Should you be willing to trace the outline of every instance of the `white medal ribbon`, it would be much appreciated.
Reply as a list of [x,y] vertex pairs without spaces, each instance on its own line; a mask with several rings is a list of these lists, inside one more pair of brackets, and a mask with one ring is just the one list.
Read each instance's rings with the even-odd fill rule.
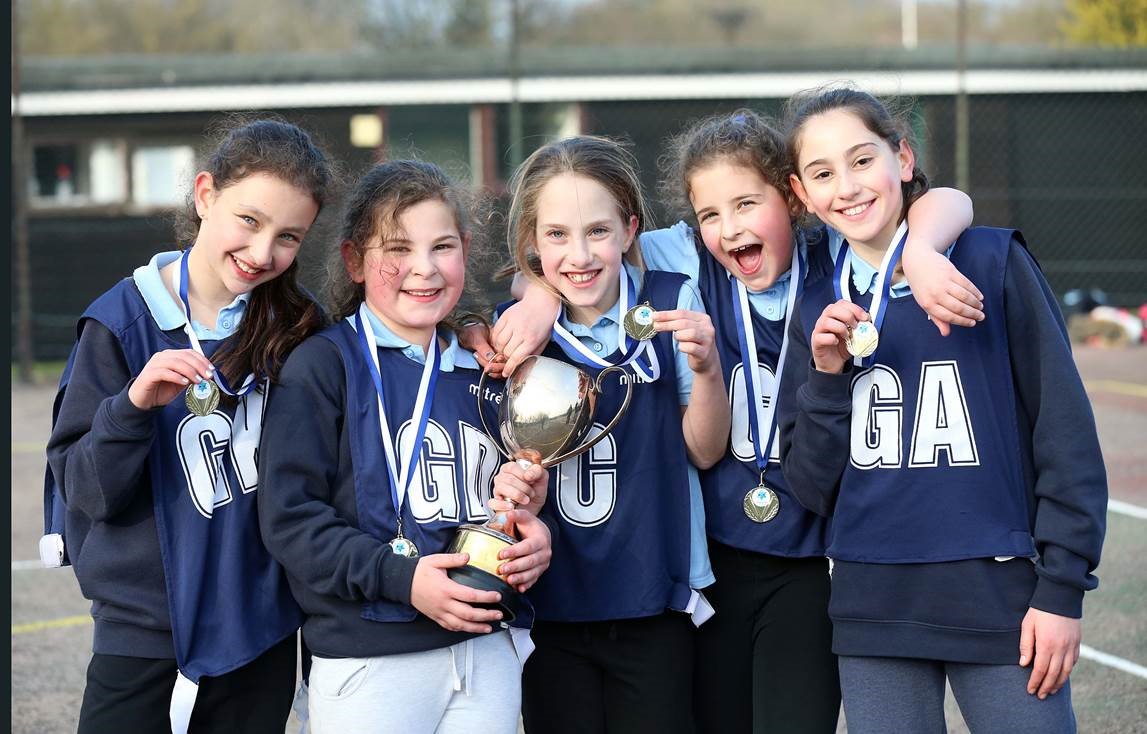
[[[750,419],[754,421],[756,430],[752,436],[758,467],[763,473],[767,470],[771,450],[775,434],[774,428],[779,395],[773,395],[766,408],[757,385],[760,375],[760,366],[747,288],[740,280],[729,274],[730,279],[735,287],[738,304],[736,311],[739,342],[743,349],[742,362],[746,375],[747,402],[750,406]],[[789,326],[803,282],[803,261],[798,242],[793,251],[781,348],[776,365],[774,383],[779,389],[789,344]]]
[[[188,259],[192,248],[188,248],[181,256],[179,267],[174,268],[172,277],[174,290],[179,296],[179,301],[185,320],[183,329],[189,340],[192,349],[207,359],[192,325],[192,320],[187,293],[188,284],[183,279],[188,266]],[[254,388],[255,376],[252,372],[237,391],[232,391],[222,373],[216,370],[213,379],[204,374],[205,379],[211,379],[222,392],[234,397],[242,397]]]
[[[871,322],[879,332],[890,295],[888,286],[894,270],[892,263],[898,259],[903,250],[903,241],[907,236],[908,224],[906,219],[899,226],[895,232],[889,245],[884,254],[873,285],[873,294],[868,311]],[[848,255],[848,245],[846,241],[841,243],[841,249],[838,255],[838,279],[835,284],[837,299],[849,299],[849,281],[851,270],[851,259]],[[866,359],[874,360],[873,354],[866,358],[858,356],[853,358],[854,366],[864,367]]]
[[[429,419],[430,407],[433,401],[432,392],[429,388],[440,363],[440,350],[436,332],[430,342],[423,369],[411,420],[417,422],[417,435],[407,462],[401,463],[390,431],[381,390],[376,390],[381,438],[387,462],[387,467],[392,489],[392,496],[399,525],[409,482],[418,463],[422,447],[425,426]],[[377,350],[377,344],[364,301],[359,309],[357,322],[362,325],[362,334],[369,348],[365,350],[369,355],[377,376],[381,379],[381,368]],[[357,331],[356,323],[348,317],[347,321]]]
[[[619,362],[616,366],[628,365],[644,380],[648,382],[656,381],[660,376],[660,365],[651,339],[636,343],[630,354]],[[560,313],[553,326],[553,338],[566,354],[576,360],[580,356],[583,363],[605,368],[615,364],[595,354],[561,324]],[[635,342],[624,330],[624,317],[630,307],[630,290],[635,290],[623,264],[620,268],[620,294],[617,328],[618,332],[618,350],[626,353],[627,342]],[[644,355],[648,357],[648,367],[638,360]]]

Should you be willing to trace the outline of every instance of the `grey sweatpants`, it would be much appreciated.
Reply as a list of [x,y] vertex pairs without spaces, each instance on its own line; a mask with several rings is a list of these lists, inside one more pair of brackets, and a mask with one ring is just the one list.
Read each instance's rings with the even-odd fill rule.
[[945,678],[949,681],[960,710],[972,734],[1003,732],[1010,734],[1075,734],[1076,724],[1071,704],[1070,681],[1057,693],[1041,701],[1026,688],[1031,672],[1031,666],[973,664],[901,658],[859,657],[841,656],[839,660],[840,681],[848,734],[885,734],[889,732],[910,732],[914,734],[942,734],[947,731],[944,714]]
[[313,658],[309,687],[310,722],[312,734],[469,734],[476,731],[486,734],[516,734],[518,725],[521,695],[521,667],[508,631],[499,631],[445,648],[415,653],[367,658]]

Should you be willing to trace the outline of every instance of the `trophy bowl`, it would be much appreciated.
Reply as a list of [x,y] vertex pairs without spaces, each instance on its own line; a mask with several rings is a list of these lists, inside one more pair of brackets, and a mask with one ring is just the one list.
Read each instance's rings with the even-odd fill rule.
[[[535,355],[526,359],[505,383],[499,406],[497,432],[491,431],[479,402],[479,414],[486,432],[504,456],[525,466],[536,463],[548,468],[590,449],[613,429],[627,410],[632,396],[633,380],[627,381],[627,391],[618,412],[598,435],[586,441],[592,427],[597,398],[601,392],[602,379],[611,371],[626,372],[620,367],[609,367],[601,371],[596,380],[577,366],[552,358]],[[470,554],[468,565],[448,570],[449,578],[476,589],[499,591],[502,602],[487,606],[502,610],[504,622],[510,622],[523,610],[525,602],[521,594],[496,573],[501,563],[497,553],[518,541],[498,528],[503,525],[493,518],[484,525],[466,524],[460,526],[447,552]],[[483,372],[477,388],[480,402],[487,373]]]

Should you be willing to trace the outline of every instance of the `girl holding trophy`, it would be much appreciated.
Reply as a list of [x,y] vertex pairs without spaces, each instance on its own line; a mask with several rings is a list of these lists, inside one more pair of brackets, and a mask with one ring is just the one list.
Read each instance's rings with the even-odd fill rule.
[[[786,141],[766,120],[750,110],[701,119],[669,143],[665,193],[697,222],[643,233],[639,241],[641,255],[650,269],[682,272],[694,279],[713,318],[732,418],[732,438],[720,461],[700,473],[709,551],[716,582],[704,592],[718,613],[696,631],[694,686],[697,728],[701,731],[835,731],[840,695],[828,614],[827,522],[804,509],[791,495],[780,469],[774,417],[778,385],[786,365],[785,326],[801,284],[814,282],[832,270],[828,231],[798,227],[799,204],[788,187]],[[935,190],[914,205],[908,217],[921,222],[906,250],[905,265],[915,279],[913,293],[943,330],[951,323],[969,327],[980,317],[978,290],[939,255],[972,219],[968,197],[954,190]],[[558,307],[552,295],[531,284],[519,304],[503,314],[491,337],[514,365],[548,329],[544,316]]]
[[[478,590],[452,580],[448,573],[469,561],[465,553],[444,553],[460,523],[487,519],[485,503],[497,468],[497,449],[481,429],[479,410],[493,406],[476,392],[480,372],[474,359],[441,324],[462,296],[471,229],[464,193],[433,164],[392,160],[368,170],[350,195],[328,282],[335,324],[302,343],[287,360],[266,418],[259,469],[268,490],[260,493],[260,524],[267,547],[281,563],[305,615],[303,629],[313,654],[308,707],[314,732],[476,731],[512,734],[518,725],[521,670],[515,642],[505,628],[498,592]],[[550,529],[526,510],[507,513],[523,540],[502,550],[499,574],[518,589],[530,588],[550,562]],[[519,614],[513,624],[529,626],[529,614]],[[544,485],[546,473],[535,470],[536,482]]]
[[[599,413],[612,416],[623,399],[627,380],[635,380],[631,406],[610,434],[586,453],[561,463],[553,474],[540,514],[557,525],[552,566],[529,593],[538,617],[532,634],[537,648],[524,669],[523,708],[526,732],[693,731],[691,696],[693,653],[691,613],[702,619],[708,606],[696,590],[712,582],[704,541],[699,489],[691,465],[710,466],[722,457],[728,440],[729,416],[713,327],[685,275],[643,271],[636,239],[648,219],[632,156],[615,141],[582,135],[537,149],[511,179],[510,246],[520,272],[563,302],[544,355],[580,365],[592,372],[627,363],[626,375],[609,375],[597,405]],[[536,508],[538,493],[518,490],[506,478],[495,489],[502,497]],[[519,467],[507,465],[503,474],[527,476]]]

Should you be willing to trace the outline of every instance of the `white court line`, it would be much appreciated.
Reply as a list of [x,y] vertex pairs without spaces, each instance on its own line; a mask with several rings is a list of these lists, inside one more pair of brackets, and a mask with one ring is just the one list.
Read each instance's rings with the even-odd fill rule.
[[1114,512],[1141,519],[1147,519],[1147,507],[1143,507],[1138,505],[1113,499],[1109,499],[1108,506],[1108,510]]
[[1085,658],[1139,677],[1143,679],[1147,679],[1147,667],[1135,663],[1081,644],[1080,647],[1080,657]]

